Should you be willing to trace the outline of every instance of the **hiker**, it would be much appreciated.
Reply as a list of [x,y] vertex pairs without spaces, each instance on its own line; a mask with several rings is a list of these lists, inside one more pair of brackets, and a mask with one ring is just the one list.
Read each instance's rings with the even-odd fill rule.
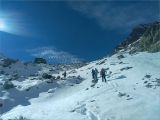
[[95,80],[97,83],[98,79],[98,73],[99,73],[96,67],[95,69]]
[[95,78],[95,70],[93,68],[91,74],[92,72],[92,77],[94,81]]
[[66,78],[66,71],[61,75],[65,76],[63,77]]
[[104,68],[102,68],[100,72],[100,74],[102,78],[102,82],[107,82],[106,79],[106,72]]

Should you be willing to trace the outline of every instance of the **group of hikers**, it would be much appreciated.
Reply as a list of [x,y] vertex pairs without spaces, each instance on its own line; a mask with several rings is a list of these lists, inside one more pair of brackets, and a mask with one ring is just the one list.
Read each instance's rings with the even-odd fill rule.
[[[93,82],[96,83],[98,82],[98,76],[99,70],[98,72],[97,68],[93,69],[92,70],[92,74]],[[100,75],[102,79],[102,82],[107,82],[106,77],[106,71],[103,67],[100,72]]]
[[[92,70],[92,74],[93,82],[96,83],[98,82],[98,76],[99,72],[97,68],[93,69]],[[100,75],[102,79],[102,82],[107,82],[106,77],[106,69],[102,68],[100,71]],[[66,78],[67,74],[65,70],[63,74],[62,72],[63,77]],[[109,74],[111,74],[110,72]]]

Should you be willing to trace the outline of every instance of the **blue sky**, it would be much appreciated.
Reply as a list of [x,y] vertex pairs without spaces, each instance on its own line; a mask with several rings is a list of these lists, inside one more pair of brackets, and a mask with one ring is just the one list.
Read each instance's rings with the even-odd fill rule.
[[88,61],[98,59],[112,52],[115,46],[123,40],[124,40],[133,28],[139,24],[151,22],[158,20],[159,16],[159,1],[144,1],[144,0],[140,2],[136,1],[103,1],[97,2],[99,1],[90,2],[92,1],[71,1],[67,0],[63,1],[23,1],[11,1],[1,0],[0,5],[0,20],[5,18],[6,25],[8,29],[0,31],[0,52],[10,57],[19,59],[24,60],[30,60],[37,56],[44,57],[52,58],[57,61],[62,60],[68,61],[81,59],[90,60]]

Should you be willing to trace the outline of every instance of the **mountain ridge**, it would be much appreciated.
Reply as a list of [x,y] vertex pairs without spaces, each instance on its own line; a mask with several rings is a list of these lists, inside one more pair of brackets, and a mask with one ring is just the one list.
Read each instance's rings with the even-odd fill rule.
[[145,24],[141,24],[134,28],[127,38],[118,45],[115,49],[115,53],[122,50],[126,51],[127,50],[131,53],[141,52],[145,51],[152,52],[159,52],[160,50],[160,22],[158,21],[156,21],[151,23]]

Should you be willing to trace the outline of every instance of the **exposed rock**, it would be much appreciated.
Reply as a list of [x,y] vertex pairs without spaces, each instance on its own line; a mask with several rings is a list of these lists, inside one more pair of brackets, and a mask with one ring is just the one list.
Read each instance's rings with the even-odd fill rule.
[[90,102],[95,102],[97,100],[90,100]]
[[130,95],[125,96],[128,97],[130,97]]
[[30,87],[25,90],[28,91],[32,88]]
[[46,64],[47,63],[45,59],[43,58],[35,58],[34,63],[39,64]]
[[101,61],[97,63],[96,64],[96,65],[100,65],[105,63],[106,61],[107,60],[102,60],[104,61]]
[[10,89],[15,87],[13,83],[10,81],[5,81],[4,85],[3,86],[4,89]]
[[18,73],[16,73],[12,75],[12,79],[15,80],[17,80],[19,77]]
[[3,103],[0,103],[0,107],[3,107]]
[[57,80],[62,78],[59,76],[56,77]]
[[157,82],[156,86],[160,86],[160,77],[159,79],[157,78],[156,77],[156,82]]
[[49,79],[45,82],[49,83],[53,83],[53,80],[51,79]]
[[1,69],[0,74],[3,74],[6,73],[2,70]]
[[145,78],[151,78],[151,75],[145,75]]
[[52,80],[56,80],[56,77],[54,76],[52,76]]
[[145,81],[144,84],[148,82],[149,81]]
[[116,57],[119,59],[126,58],[123,56],[125,55],[120,55]]
[[152,86],[151,83],[149,83],[144,87],[151,88],[152,88],[153,84]]
[[125,100],[130,100],[134,98],[128,98]]
[[87,90],[89,90],[89,88],[84,89]]
[[119,92],[118,95],[120,97],[126,96],[126,93],[123,93]]
[[10,120],[31,120],[29,119],[28,119],[22,116],[18,116],[20,117],[17,117],[13,119],[7,119]]
[[51,79],[52,77],[53,76],[46,73],[43,73],[42,78],[47,79]]
[[78,72],[75,70],[73,70],[69,72],[69,74],[76,73]]
[[115,63],[111,63],[110,65],[117,65]]
[[124,67],[126,68],[121,68],[120,71],[127,70],[132,68],[134,67]]
[[128,47],[128,45],[138,40],[144,33],[149,27],[149,25],[147,24],[142,24],[134,28],[128,37],[121,43],[119,43],[121,44],[117,46],[115,50],[118,51],[122,49],[124,49]]
[[133,29],[133,30],[129,36],[129,37],[126,38],[121,44],[116,47],[115,52],[117,52],[123,49],[124,50],[128,50],[130,54],[133,54],[137,52],[141,52],[145,51],[152,52],[159,52],[160,50],[160,22],[158,21],[155,22],[147,24],[140,25]]
[[2,66],[4,67],[8,67],[12,64],[16,63],[18,61],[14,60],[7,58],[8,59],[3,59],[3,63]]
[[36,80],[38,78],[34,77],[32,78],[29,79],[31,80]]
[[50,89],[49,88],[48,93],[54,93],[55,91],[55,89]]

